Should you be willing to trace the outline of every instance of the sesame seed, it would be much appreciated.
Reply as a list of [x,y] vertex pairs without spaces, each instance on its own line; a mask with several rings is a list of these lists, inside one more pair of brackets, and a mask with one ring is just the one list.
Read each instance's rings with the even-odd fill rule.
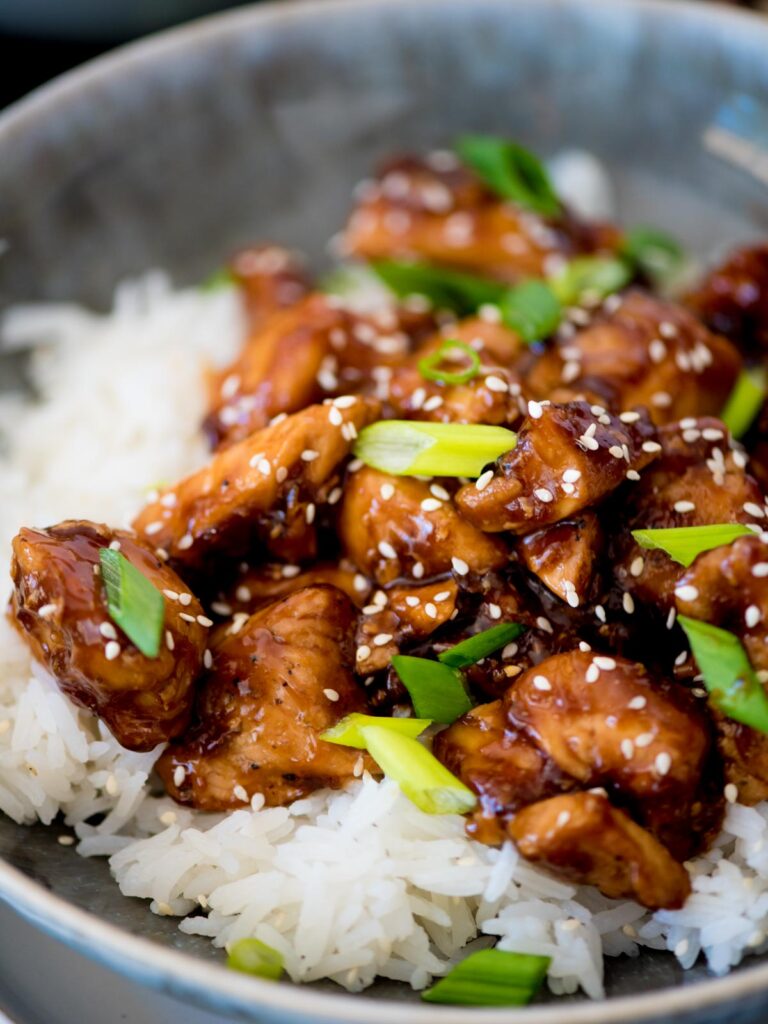
[[669,612],[667,617],[666,624],[666,629],[671,630],[675,624],[676,616],[676,610],[673,606]]
[[439,603],[446,600],[451,596],[451,592],[447,589],[436,594],[434,598],[435,602]]
[[316,507],[314,503],[308,503],[305,509],[305,520],[308,525],[310,525],[314,522],[316,511]]
[[715,441],[723,439],[724,435],[723,431],[715,428],[706,428],[702,431],[702,435],[705,440],[711,441]]
[[340,409],[349,408],[357,402],[356,396],[350,395],[343,395],[333,399],[332,403],[335,407]]
[[435,498],[430,497],[421,501],[420,505],[421,509],[427,512],[433,512],[438,510],[442,507],[442,502]]
[[438,614],[437,609],[434,603],[428,601],[424,607],[425,614],[432,619],[436,619]]
[[119,786],[116,778],[114,774],[110,774],[106,780],[105,789],[108,795],[113,796],[117,795],[119,791]]
[[183,784],[186,777],[186,771],[183,766],[179,765],[174,770],[173,777],[173,781],[174,785],[178,788]]
[[758,624],[762,617],[760,609],[756,605],[752,604],[746,609],[745,616],[745,622],[748,628],[752,628]]
[[[353,587],[358,593],[366,591],[369,587],[369,583],[367,579],[364,575],[357,573],[353,579]],[[299,570],[299,566],[287,566],[283,568],[282,573],[285,577],[287,569],[295,569],[297,573],[291,573],[291,575],[296,575]]]
[[661,751],[655,758],[655,767],[658,774],[662,776],[666,775],[669,771],[671,767],[671,757],[669,753],[665,751]]
[[626,614],[633,614],[635,610],[635,604],[632,595],[628,592],[624,592],[622,600],[623,607]]
[[674,503],[674,510],[679,513],[685,513],[695,511],[695,503],[687,500],[680,500]]
[[325,688],[323,692],[327,699],[333,702],[337,702],[340,698],[339,693],[335,689],[329,688]]
[[119,551],[121,550],[121,544],[119,540],[114,540],[110,542],[109,547],[110,550]]
[[699,595],[698,589],[692,585],[684,585],[675,589],[675,594],[677,598],[683,601],[695,601]]
[[663,361],[667,354],[667,348],[663,341],[659,339],[653,339],[649,346],[649,355],[652,362],[659,363]]
[[580,602],[579,596],[572,583],[571,587],[566,589],[566,600],[569,606],[576,609],[579,606]]
[[493,619],[497,619],[501,618],[502,611],[499,605],[490,601],[487,606],[489,616]]
[[189,606],[192,601],[192,595],[187,592],[182,592],[178,596],[179,603],[183,606]]
[[187,533],[180,539],[177,545],[179,550],[187,550],[192,547],[193,543],[193,538],[191,534]]
[[384,558],[393,559],[397,557],[396,551],[390,543],[382,540],[378,544],[378,551]]
[[371,654],[371,648],[367,645],[363,644],[358,647],[356,651],[356,661],[363,661],[369,658]]
[[449,501],[450,496],[447,490],[439,484],[433,483],[430,486],[430,491],[433,496],[443,501]]
[[60,845],[65,846],[72,846],[75,842],[75,838],[70,835],[63,834],[63,835],[58,836],[57,841]]
[[736,785],[732,783],[727,783],[724,788],[724,796],[727,802],[732,804],[736,802],[738,798],[738,790]]
[[642,574],[644,567],[644,556],[636,556],[633,560],[630,566],[630,575],[636,578]]
[[300,457],[302,461],[307,462],[311,462],[317,459],[320,453],[316,450],[312,449],[306,449],[301,452]]
[[249,618],[249,614],[243,612],[236,613],[228,630],[228,635],[238,635]]
[[579,641],[578,647],[581,652],[587,652],[591,651],[591,647],[588,642],[583,641]]
[[494,474],[493,470],[489,469],[482,474],[475,482],[475,486],[477,490],[481,491],[490,483],[493,478]]
[[616,662],[613,658],[606,656],[595,656],[593,660],[596,665],[602,670],[607,671],[613,671],[616,667]]
[[545,488],[536,488],[534,491],[534,496],[544,503],[549,503],[554,500],[554,496],[551,491]]
[[188,613],[182,612],[179,616],[182,620],[193,624],[196,620],[194,616]]
[[[567,810],[559,812],[556,822],[556,828],[562,828],[570,821],[571,815]],[[569,922],[566,922],[567,925]]]
[[581,472],[577,469],[569,468],[564,471],[562,475],[563,481],[567,483],[575,483],[581,478]]
[[510,642],[502,649],[501,654],[502,659],[510,658],[515,656],[518,651],[518,644],[515,642]]
[[288,474],[288,470],[286,466],[281,466],[277,468],[275,475],[276,481],[279,483],[283,483],[287,478]]
[[168,589],[164,589],[162,592],[165,597],[172,601],[178,601],[180,595],[175,591]]
[[406,605],[410,607],[417,607],[421,602],[420,597],[413,595],[408,595],[405,599]]
[[584,449],[594,451],[599,449],[599,444],[594,437],[585,433],[579,437],[577,443],[583,447]]
[[121,654],[121,646],[116,640],[110,640],[105,647],[105,656],[108,661],[113,661]]
[[765,512],[760,506],[753,502],[745,502],[742,507],[747,514],[757,518],[765,518]]
[[669,321],[662,321],[659,325],[659,332],[662,337],[669,339],[676,337],[678,333],[678,329],[676,325]]
[[565,494],[570,495],[575,494],[575,485],[571,483],[565,482],[562,485],[562,489]]
[[374,646],[381,647],[386,645],[391,642],[393,638],[392,634],[386,633],[379,633],[374,636],[373,641]]
[[595,605],[595,612],[596,616],[601,622],[606,623],[606,613],[604,607],[600,604]]
[[467,562],[458,557],[454,556],[451,560],[452,567],[455,572],[460,575],[466,575],[469,571],[469,566]]
[[424,565],[420,562],[415,562],[412,568],[412,574],[414,578],[419,579],[423,577],[424,573]]
[[170,630],[165,630],[165,640],[166,646],[169,651],[173,651],[175,648],[175,642],[172,634]]
[[160,815],[159,819],[162,824],[169,826],[175,823],[177,819],[177,816],[175,812],[171,810],[167,810]]
[[212,653],[209,649],[205,649],[203,656],[203,664],[206,669],[210,669],[213,664],[213,657]]
[[414,390],[411,395],[410,404],[413,409],[417,410],[421,408],[426,398],[426,391],[422,386]]
[[630,760],[634,755],[635,750],[634,748],[634,744],[631,739],[626,738],[621,741],[620,746],[621,752],[625,759]]
[[159,532],[163,527],[163,521],[154,521],[149,524],[145,527],[144,532],[147,536],[151,536]]
[[699,440],[701,434],[699,430],[694,428],[683,430],[682,437],[685,442],[691,444]]
[[637,422],[640,418],[640,414],[635,411],[624,411],[619,416],[619,420],[626,424],[631,424]]
[[41,606],[38,610],[38,614],[41,618],[45,619],[49,618],[55,613],[57,609],[57,605],[53,603],[48,603]]
[[662,446],[658,442],[652,441],[645,441],[641,446],[643,451],[647,453],[657,453],[662,450]]
[[266,458],[261,458],[257,464],[257,468],[261,474],[267,476],[271,474],[272,468],[271,462]]
[[644,696],[640,695],[631,699],[628,703],[628,708],[632,710],[640,710],[644,708],[647,704],[647,700]]
[[623,925],[621,930],[627,937],[634,938],[637,936],[637,931],[635,927],[630,924]]
[[533,684],[534,688],[540,691],[551,691],[552,687],[550,682],[544,675],[536,675],[533,680]]
[[761,578],[768,576],[768,563],[764,562],[760,563],[756,563],[752,568],[751,572],[754,577]]
[[205,628],[209,628],[213,626],[213,621],[206,616],[202,615],[198,615],[196,618],[197,623]]
[[581,367],[578,361],[570,360],[564,363],[561,374],[561,378],[564,383],[570,383],[577,379],[581,372]]
[[99,625],[99,631],[102,636],[108,639],[115,640],[117,639],[117,632],[113,624],[109,622],[104,622]]
[[651,399],[650,400],[652,405],[658,408],[668,408],[672,403],[672,397],[668,392],[658,391],[651,395]]
[[489,390],[499,393],[506,393],[508,390],[508,386],[506,381],[496,375],[493,374],[486,376],[484,383]]
[[545,632],[549,633],[553,633],[553,628],[550,622],[547,618],[543,616],[539,616],[535,620],[537,627]]
[[618,459],[624,459],[624,452],[621,446],[614,445],[609,447],[608,451],[611,456]]
[[242,802],[248,802],[248,795],[246,789],[240,784],[238,784],[233,787],[233,796]]
[[586,682],[591,684],[598,681],[600,671],[598,666],[593,661],[586,670],[585,677]]
[[528,408],[528,415],[533,419],[540,419],[543,413],[543,408],[541,404],[532,400],[528,402],[527,410]]
[[652,743],[655,737],[654,732],[644,732],[635,737],[635,743],[636,747],[644,748]]
[[237,587],[235,594],[238,601],[247,602],[251,600],[252,594],[250,588],[245,585],[241,585]]
[[626,474],[626,478],[632,481],[636,481],[640,480],[640,475],[635,469],[629,469]]

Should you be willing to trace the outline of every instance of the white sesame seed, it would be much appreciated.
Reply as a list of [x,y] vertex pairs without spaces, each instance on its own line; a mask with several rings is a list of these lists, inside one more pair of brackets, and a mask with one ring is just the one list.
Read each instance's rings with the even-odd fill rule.
[[482,474],[475,482],[475,486],[477,490],[481,491],[490,483],[493,478],[494,474],[493,470],[489,469]]
[[327,699],[333,702],[337,702],[340,698],[339,693],[335,689],[329,688],[325,688],[323,692]]
[[430,497],[421,501],[420,506],[423,511],[432,512],[439,510],[442,506],[442,502],[435,498]]
[[168,589],[164,589],[162,592],[165,597],[172,601],[178,601],[180,595],[175,591]]
[[485,377],[485,386],[491,391],[499,393],[506,393],[508,390],[508,386],[506,381],[496,375],[492,374]]
[[705,440],[711,441],[715,441],[723,439],[724,435],[723,431],[715,428],[706,428],[702,431],[702,435]]
[[676,325],[669,321],[662,321],[659,325],[659,332],[662,337],[669,339],[676,337],[678,333],[678,329]]
[[363,644],[358,647],[356,651],[356,661],[362,661],[367,660],[371,654],[371,648],[367,645]]
[[549,503],[554,500],[554,496],[551,491],[545,488],[536,488],[534,491],[534,496],[544,503]]
[[550,622],[547,618],[543,616],[539,616],[535,620],[537,627],[545,632],[549,633],[553,633],[553,628]]
[[687,429],[682,431],[682,437],[685,442],[689,444],[692,444],[698,441],[701,435],[700,431],[697,429]]
[[183,592],[178,595],[178,599],[179,603],[183,606],[189,606],[192,601],[192,595],[187,592]]
[[417,607],[421,603],[421,599],[417,596],[413,595],[408,595],[405,599],[406,605],[410,607]]
[[65,846],[71,846],[75,844],[75,838],[70,835],[63,834],[63,835],[58,836],[57,841],[60,845]]
[[192,547],[193,543],[193,538],[191,534],[187,533],[179,540],[177,546],[179,550],[186,550]]
[[515,642],[510,642],[502,648],[501,655],[502,659],[505,659],[513,657],[517,654],[518,650],[518,644]]
[[183,766],[179,765],[174,770],[173,777],[173,781],[174,785],[178,788],[183,784],[186,777],[186,771]]
[[663,750],[662,752],[658,753],[655,759],[655,767],[658,774],[664,776],[668,773],[671,767],[671,757],[669,753]]
[[414,578],[419,579],[423,577],[424,573],[424,565],[420,562],[415,562],[412,568],[412,574]]
[[569,360],[564,363],[561,373],[561,378],[564,383],[570,383],[577,379],[581,372],[581,366],[579,362],[574,360]]
[[163,522],[158,520],[152,522],[145,527],[144,532],[147,536],[151,536],[159,532],[163,527]]
[[540,419],[544,411],[542,405],[538,402],[530,400],[527,407],[528,415],[533,419]]
[[632,481],[636,481],[640,480],[640,475],[635,469],[629,469],[626,474],[626,478]]
[[595,439],[595,438],[585,433],[579,437],[577,443],[587,450],[595,451],[599,449],[599,444]]
[[329,410],[329,422],[334,426],[341,426],[343,422],[343,417],[340,411],[335,406],[331,406]]
[[113,661],[121,654],[121,646],[116,640],[110,640],[105,647],[105,656],[108,661]]
[[[357,572],[353,579],[353,588],[359,593],[366,591],[369,586],[368,579],[363,575]],[[285,577],[286,573],[286,569],[295,569],[297,572],[290,575],[296,575],[299,570],[299,566],[287,566],[283,568],[282,573]]]
[[635,610],[635,605],[634,600],[632,596],[629,592],[624,592],[622,600],[623,607],[626,614],[633,614]]
[[598,666],[593,662],[591,662],[585,673],[585,679],[587,683],[594,683],[598,680],[600,671]]
[[745,622],[748,628],[752,628],[760,622],[762,617],[761,612],[758,606],[752,604],[746,609],[745,616]]
[[607,671],[613,671],[616,667],[616,662],[613,658],[606,656],[600,656],[598,655],[593,658],[595,664],[602,670]]
[[286,466],[281,466],[276,469],[275,476],[277,482],[281,484],[287,479],[288,474],[288,470]]
[[578,594],[571,583],[571,588],[568,588],[566,592],[566,600],[569,606],[573,608],[579,607],[580,599]]
[[233,787],[233,796],[238,800],[242,802],[248,802],[248,795],[246,789],[240,784],[238,784]]
[[742,507],[747,514],[757,518],[765,518],[765,511],[760,506],[753,502],[745,502]]
[[606,613],[604,607],[600,604],[595,605],[595,612],[596,616],[601,622],[606,623]]
[[310,502],[307,505],[305,509],[305,520],[308,525],[311,525],[314,521],[316,513],[316,508],[315,504]]
[[434,603],[430,602],[427,602],[424,607],[425,614],[432,619],[436,619],[438,615],[437,609]]
[[680,500],[675,502],[673,507],[676,512],[681,513],[687,513],[695,510],[695,503],[687,500]]
[[430,486],[430,491],[433,496],[443,501],[449,501],[450,496],[447,490],[439,484],[433,483]]
[[631,699],[628,703],[628,708],[632,710],[640,710],[644,708],[647,704],[647,700],[644,696],[640,695]]
[[378,544],[378,552],[385,558],[394,559],[398,556],[393,546],[389,542],[381,540]]
[[117,639],[117,632],[113,624],[109,622],[102,622],[99,626],[99,631],[102,636],[108,639],[115,640]]
[[121,544],[119,540],[114,540],[110,542],[109,547],[110,550],[119,551],[121,550]]
[[306,449],[301,452],[300,457],[302,461],[308,462],[312,462],[318,458],[320,453],[316,450],[312,449]]
[[379,647],[384,646],[391,642],[393,638],[392,634],[384,633],[379,633],[374,636],[373,641],[374,646]]
[[213,621],[206,616],[202,615],[198,615],[196,618],[197,623],[205,628],[209,628],[213,626]]
[[610,455],[615,458],[620,459],[624,459],[624,452],[622,447],[615,445],[611,445],[608,450]]
[[673,606],[669,611],[666,622],[666,629],[671,630],[675,624],[676,616],[676,610]]
[[498,619],[502,616],[502,611],[499,605],[490,601],[487,606],[489,616],[493,619]]
[[638,934],[636,928],[630,924],[626,924],[622,926],[622,933],[631,938],[635,938]]
[[466,561],[458,557],[454,556],[451,560],[453,570],[459,575],[466,575],[469,571],[469,567]]
[[652,441],[645,441],[641,446],[643,451],[647,453],[657,453],[662,450],[662,446],[658,442]]
[[569,468],[564,471],[562,475],[563,481],[567,483],[575,483],[581,478],[581,472],[577,469]]
[[340,409],[348,408],[357,403],[357,399],[356,396],[350,395],[343,395],[333,399],[332,405]]
[[260,473],[266,476],[270,475],[272,468],[271,462],[267,458],[263,458],[258,461],[257,467]]
[[175,642],[172,634],[170,630],[165,630],[165,640],[166,646],[169,651],[173,651],[175,648]]
[[634,744],[630,738],[624,738],[620,744],[620,750],[625,759],[630,760],[634,755]]
[[642,574],[644,567],[644,556],[638,555],[633,560],[630,566],[630,575],[636,578]]
[[637,422],[640,418],[640,414],[635,411],[624,411],[619,416],[619,420],[626,424],[631,424]]
[[[571,815],[569,811],[565,810],[559,813],[556,820],[556,827],[561,828],[565,826],[571,819]],[[572,927],[566,930],[572,930],[573,926]],[[566,926],[570,922],[565,922]],[[580,922],[576,922],[577,926]]]
[[659,363],[663,361],[667,354],[667,348],[663,341],[659,339],[653,339],[649,346],[649,355],[652,362]]
[[548,678],[542,675],[536,675],[533,680],[533,684],[534,688],[540,691],[551,691],[552,687]]
[[434,601],[438,603],[442,602],[450,598],[451,594],[450,590],[441,591],[434,596]]
[[688,602],[689,601],[695,601],[699,595],[698,589],[692,585],[684,585],[675,589],[675,596],[682,601]]
[[562,489],[565,494],[569,495],[573,495],[575,492],[575,485],[571,483],[565,482],[562,485]]
[[736,802],[738,798],[738,789],[736,785],[732,783],[727,783],[724,788],[724,796],[727,802],[732,804]]
[[578,647],[581,652],[588,652],[592,649],[589,643],[583,641],[579,641]]
[[182,612],[179,616],[182,620],[193,624],[196,620],[194,616],[188,613]]
[[768,562],[764,562],[760,563],[756,563],[752,568],[751,572],[754,577],[761,578],[768,576]]
[[644,732],[635,737],[635,743],[636,747],[644,748],[652,743],[655,737],[654,732]]
[[206,669],[210,669],[213,664],[213,657],[212,653],[209,649],[205,649],[203,656],[203,664]]
[[418,387],[412,392],[410,400],[411,409],[417,410],[421,408],[426,398],[426,390],[422,387]]
[[105,789],[108,795],[115,796],[119,793],[119,786],[116,778],[114,774],[110,774],[106,780]]

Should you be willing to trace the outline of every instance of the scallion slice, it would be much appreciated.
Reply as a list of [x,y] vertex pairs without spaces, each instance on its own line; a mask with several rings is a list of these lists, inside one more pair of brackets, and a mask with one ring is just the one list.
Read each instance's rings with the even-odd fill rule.
[[720,418],[735,438],[739,438],[745,434],[759,412],[766,397],[766,373],[763,367],[755,367],[741,372],[721,414]]
[[627,231],[621,250],[625,259],[654,283],[660,286],[670,280],[680,268],[684,259],[683,250],[677,242],[665,233],[653,228],[638,226]]
[[406,655],[397,655],[392,658],[392,665],[409,693],[416,715],[420,718],[427,718],[439,723],[450,724],[473,707],[468,694],[463,677],[459,670],[438,661]]
[[515,433],[502,427],[472,424],[437,423],[399,420],[388,420],[375,423],[363,429],[355,442],[354,454],[368,465],[394,475],[429,475],[455,477],[478,477],[484,466],[515,447],[517,437]]
[[546,217],[556,217],[561,211],[561,206],[545,166],[533,153],[517,143],[493,136],[471,135],[459,139],[455,147],[459,156],[491,190],[501,197]]
[[284,970],[284,959],[282,954],[257,938],[243,938],[234,943],[229,952],[227,963],[229,968],[267,980],[279,980]]
[[101,574],[106,593],[108,611],[111,618],[143,654],[151,658],[158,656],[165,612],[165,602],[162,594],[120,551],[102,547],[99,551]]
[[560,324],[562,313],[561,305],[552,288],[542,280],[530,279],[519,283],[506,291],[499,301],[499,306],[504,323],[516,332],[524,342],[529,343],[546,338],[554,332]]
[[[425,379],[450,385],[460,385],[468,382],[476,376],[480,367],[480,359],[478,353],[469,345],[458,339],[445,339],[436,351],[420,360],[418,364],[419,373]],[[441,365],[452,358],[455,353],[460,353],[470,362],[463,369],[452,370],[440,369]]]
[[507,285],[489,279],[420,262],[375,261],[370,266],[388,288],[402,299],[417,295],[427,298],[435,308],[452,310],[461,315],[470,315],[482,305],[496,303],[507,289]]
[[526,628],[518,623],[501,623],[463,641],[438,655],[439,660],[446,665],[461,669],[473,665],[495,651],[516,639]]
[[391,718],[371,716],[359,713],[351,713],[339,721],[336,725],[320,734],[320,739],[340,745],[364,749],[366,745],[361,729],[372,725],[388,729],[415,740],[433,721],[429,718]]
[[550,962],[550,957],[489,949],[471,954],[452,969],[448,974],[422,993],[422,999],[429,1002],[459,1005],[486,1006],[503,1006],[524,1005],[529,1002],[545,978]]
[[685,632],[713,705],[729,718],[743,723],[761,732],[768,733],[768,696],[753,669],[744,646],[734,634],[713,625],[678,614],[677,620]]
[[584,256],[573,259],[556,275],[550,279],[550,286],[560,302],[566,305],[575,305],[589,298],[597,300],[602,299],[626,286],[632,278],[632,271],[628,263],[619,258],[613,257]]
[[743,524],[714,524],[688,527],[639,529],[632,531],[632,535],[640,546],[647,549],[657,549],[665,551],[671,558],[685,566],[689,566],[700,553],[732,543],[736,538],[753,533]]
[[463,814],[471,810],[476,804],[476,797],[462,782],[451,773],[417,740],[377,724],[363,727],[361,731],[368,751],[387,777],[397,782],[403,792],[414,804],[427,813],[438,814]]
[[204,292],[214,292],[227,288],[234,287],[237,283],[236,279],[228,267],[221,267],[214,271],[199,284],[199,289]]

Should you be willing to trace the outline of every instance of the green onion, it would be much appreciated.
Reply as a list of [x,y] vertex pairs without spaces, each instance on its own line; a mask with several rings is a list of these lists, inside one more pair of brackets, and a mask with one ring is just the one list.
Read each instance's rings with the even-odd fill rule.
[[531,279],[522,282],[507,290],[499,302],[502,318],[505,324],[516,332],[524,342],[528,343],[546,338],[556,330],[560,323],[562,312],[561,305],[553,290],[543,281]]
[[505,284],[481,277],[419,262],[378,261],[371,263],[371,268],[395,295],[401,298],[417,295],[425,296],[435,308],[452,310],[461,315],[469,315],[483,305],[496,303],[507,289]]
[[743,436],[751,425],[761,408],[766,396],[766,373],[764,368],[756,367],[741,372],[721,414],[720,418],[735,438]]
[[118,551],[102,547],[99,551],[101,574],[105,588],[109,615],[143,654],[151,658],[158,657],[165,612],[164,598],[158,589]]
[[752,667],[744,647],[739,639],[734,634],[704,622],[679,615],[677,619],[685,632],[713,705],[729,718],[743,723],[761,732],[768,733],[768,698]]
[[546,217],[554,217],[560,214],[561,206],[545,167],[535,155],[517,143],[492,136],[471,135],[460,138],[455,147],[463,162],[472,168],[484,183],[499,196]]
[[257,938],[243,938],[234,943],[229,952],[227,966],[232,969],[268,980],[279,980],[284,970],[284,959],[282,954]]
[[529,1002],[545,978],[550,962],[550,957],[488,949],[471,954],[434,985],[422,993],[422,999],[429,1002],[460,1005],[485,1006],[501,1006],[524,1005]]
[[463,814],[471,810],[476,804],[476,797],[464,784],[447,770],[419,741],[377,724],[361,728],[368,751],[387,777],[397,782],[401,790],[414,804],[427,813],[438,814]]
[[439,660],[445,664],[459,669],[471,666],[518,637],[526,628],[519,623],[501,623],[471,637],[463,641],[438,655]]
[[342,719],[330,729],[320,734],[322,740],[340,745],[364,749],[366,745],[362,732],[363,728],[373,725],[388,729],[415,740],[431,723],[431,719],[403,718],[389,718],[372,716],[359,713],[351,713]]
[[632,278],[632,270],[624,260],[613,257],[584,256],[573,259],[556,275],[549,282],[554,293],[564,305],[575,305],[587,298],[600,299],[625,287]]
[[652,228],[638,226],[630,230],[626,235],[620,252],[628,262],[653,282],[660,285],[672,278],[682,265],[684,258],[683,250],[676,241],[662,232]]
[[237,282],[231,271],[226,267],[222,267],[212,272],[208,277],[203,280],[199,286],[199,290],[206,292],[214,292],[226,288],[235,286]]
[[457,477],[478,477],[484,466],[515,447],[517,435],[503,427],[469,424],[436,423],[399,420],[386,420],[372,424],[361,431],[354,445],[354,454],[368,465],[393,475],[417,475]]
[[468,695],[463,677],[460,671],[448,665],[428,659],[403,655],[397,655],[392,658],[392,665],[409,693],[417,716],[448,725],[471,709],[473,705]]
[[632,531],[632,536],[642,548],[663,550],[675,560],[685,566],[689,566],[700,553],[729,544],[740,536],[751,535],[752,531],[742,524],[715,524],[709,525],[673,528],[640,529]]
[[[451,385],[465,384],[476,376],[480,367],[480,359],[478,353],[469,345],[458,339],[445,339],[437,350],[419,361],[418,368],[421,375],[425,379]],[[462,352],[469,360],[469,365],[462,370],[450,371],[437,369],[441,363],[451,358],[449,352]]]

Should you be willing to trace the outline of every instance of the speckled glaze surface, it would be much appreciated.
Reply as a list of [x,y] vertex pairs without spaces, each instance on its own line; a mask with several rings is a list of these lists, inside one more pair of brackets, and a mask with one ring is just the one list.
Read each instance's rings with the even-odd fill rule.
[[[742,92],[768,104],[768,22],[716,6],[648,0],[319,0],[258,6],[191,25],[119,52],[55,83],[0,116],[0,237],[7,245],[0,259],[0,308],[19,299],[74,299],[104,307],[117,280],[152,266],[167,266],[179,282],[198,281],[240,243],[270,236],[301,248],[322,265],[326,242],[345,217],[351,187],[380,157],[396,149],[449,144],[456,133],[469,128],[510,134],[546,154],[575,145],[593,150],[610,165],[624,218],[664,225],[699,253],[768,231],[768,190],[757,179],[705,152],[700,139],[723,101]],[[261,1024],[327,1022],[390,1024],[397,1013],[420,1024],[466,1024],[467,1010],[421,1005],[412,992],[393,984],[380,984],[364,996],[345,996],[334,986],[270,985],[224,971],[214,949],[118,893],[103,861],[84,861],[55,841],[60,829],[22,828],[3,818],[0,825],[0,895],[36,923],[115,969],[196,1003]],[[472,1020],[529,1024],[673,1024],[755,1024],[768,1018],[768,961],[750,960],[726,979],[711,979],[702,965],[683,975],[670,955],[645,954],[607,964],[609,1000],[596,1006],[578,998],[541,1001],[523,1010],[472,1010]],[[13,382],[12,364],[0,358],[0,388]]]

